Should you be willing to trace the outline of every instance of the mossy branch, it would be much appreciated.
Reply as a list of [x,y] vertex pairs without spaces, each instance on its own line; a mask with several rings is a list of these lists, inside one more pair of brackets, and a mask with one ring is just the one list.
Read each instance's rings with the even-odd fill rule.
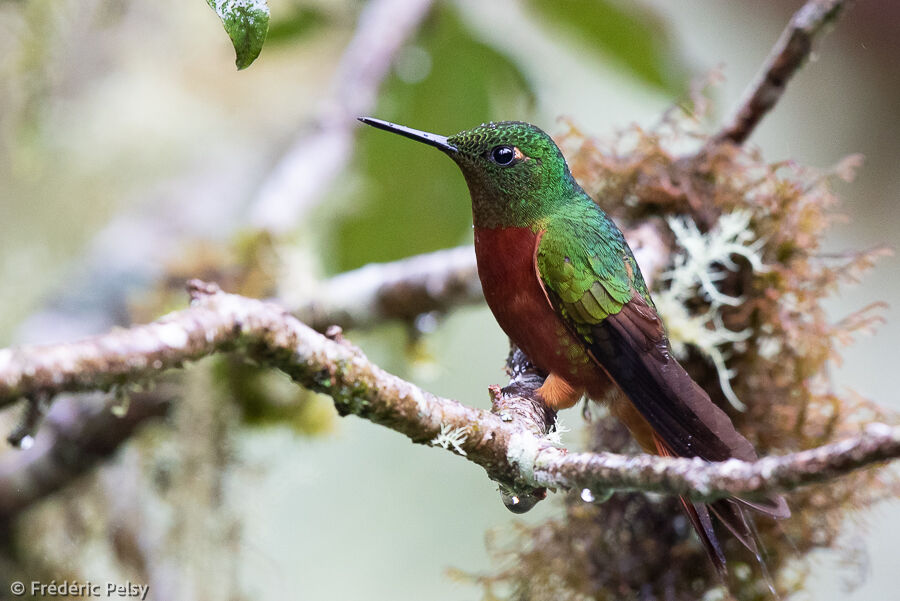
[[[504,391],[494,391],[495,412],[475,408],[430,393],[379,368],[343,338],[331,339],[314,331],[276,304],[225,293],[216,286],[195,280],[190,283],[191,306],[150,323],[71,343],[0,350],[0,407],[24,398],[50,397],[65,392],[106,390],[129,381],[146,379],[194,360],[220,352],[232,351],[287,373],[298,384],[332,397],[339,414],[353,414],[406,435],[414,442],[444,447],[485,468],[490,477],[513,490],[540,496],[541,488],[648,491],[709,499],[738,494],[747,496],[790,489],[836,477],[869,465],[900,457],[900,428],[874,423],[856,437],[815,449],[748,463],[735,460],[716,464],[694,459],[675,459],[644,455],[632,457],[608,453],[567,454],[546,437],[550,415],[534,411],[534,389],[540,382],[532,368],[513,365],[513,384]],[[449,432],[453,432],[453,444],[440,444]]]

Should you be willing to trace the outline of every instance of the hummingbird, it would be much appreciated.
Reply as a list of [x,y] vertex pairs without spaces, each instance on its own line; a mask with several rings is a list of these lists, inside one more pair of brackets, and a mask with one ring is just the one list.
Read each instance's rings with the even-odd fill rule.
[[[461,169],[471,196],[477,266],[486,301],[502,330],[547,377],[536,393],[554,411],[574,406],[583,396],[608,405],[611,414],[623,422],[644,452],[673,457],[698,457],[711,462],[733,459],[756,461],[755,449],[673,356],[665,329],[633,253],[619,228],[573,178],[563,155],[551,137],[534,125],[517,121],[488,123],[447,137],[364,116],[361,122],[433,146],[448,155]],[[681,502],[702,544],[719,574],[725,574],[725,557],[710,516],[715,516],[737,539],[759,557],[758,547],[743,510],[748,507],[777,519],[791,515],[784,499],[778,495],[759,501],[731,497],[701,504],[682,497]]]

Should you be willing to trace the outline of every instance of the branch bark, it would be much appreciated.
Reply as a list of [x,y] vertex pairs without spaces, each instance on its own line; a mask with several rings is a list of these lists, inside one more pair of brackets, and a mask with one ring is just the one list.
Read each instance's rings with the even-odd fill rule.
[[[320,332],[336,325],[345,328],[367,328],[392,320],[413,322],[418,315],[435,312],[443,314],[457,307],[484,302],[472,248],[467,246],[433,252],[389,263],[373,264],[330,278],[310,292],[310,299],[293,308],[294,315]],[[164,415],[160,408],[169,406],[174,394],[161,395],[157,392],[132,396],[126,420],[114,417],[109,410],[86,400],[82,409],[71,405],[77,401],[68,397],[54,405],[46,416],[48,426],[38,431],[33,447],[0,457],[0,490],[9,491],[6,496],[0,495],[0,516],[11,517],[37,500],[60,489],[114,452],[146,422]],[[509,359],[510,382],[506,388],[492,387],[493,411],[505,419],[511,415],[525,418],[518,422],[539,436],[546,434],[552,425],[554,416],[532,393],[544,380],[523,354],[514,352]],[[626,233],[649,279],[669,260],[667,250],[655,225],[645,224]],[[526,511],[543,497],[543,491],[520,488],[503,492],[504,501],[512,511]],[[33,419],[25,420],[9,438],[13,444],[36,431],[42,412]],[[29,414],[44,408],[46,395],[32,393],[26,409]],[[0,363],[8,355],[0,350]]]
[[784,93],[788,82],[806,61],[812,51],[814,43],[824,34],[850,2],[846,0],[810,0],[796,12],[776,43],[759,74],[746,91],[739,107],[718,133],[710,139],[710,144],[720,144],[724,142],[740,145],[744,143],[762,119],[776,104]]
[[513,378],[523,389],[509,388],[494,397],[496,413],[466,406],[457,401],[436,396],[379,368],[348,342],[321,336],[278,305],[221,292],[217,286],[194,280],[190,285],[192,306],[149,324],[112,332],[75,343],[0,350],[0,407],[24,397],[107,389],[122,382],[151,378],[166,370],[217,352],[235,351],[287,373],[297,384],[331,396],[340,415],[356,415],[404,434],[414,442],[446,448],[483,467],[491,478],[521,494],[540,497],[542,488],[649,491],[707,500],[735,494],[749,496],[791,489],[838,476],[872,464],[900,457],[900,427],[874,423],[857,437],[811,450],[749,463],[733,460],[713,465],[698,459],[677,459],[644,455],[631,457],[608,453],[567,454],[544,435],[551,420],[548,414],[535,411],[533,390],[541,380],[527,364]]
[[465,246],[428,253],[389,263],[371,264],[336,276],[325,281],[312,293],[311,298],[292,312],[303,321],[320,332],[332,324],[345,328],[366,328],[391,320],[413,321],[419,315],[436,311],[444,314],[452,308],[484,302],[476,266],[473,246]]

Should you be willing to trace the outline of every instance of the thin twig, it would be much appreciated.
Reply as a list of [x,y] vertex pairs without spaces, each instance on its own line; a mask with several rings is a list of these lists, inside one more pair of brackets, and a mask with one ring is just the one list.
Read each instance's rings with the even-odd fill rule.
[[[44,417],[49,401],[46,395],[36,395],[38,396],[25,398],[25,409],[18,425],[7,437],[7,441],[13,446],[22,448],[28,446],[32,440]],[[25,441],[29,441],[27,445]]]
[[790,79],[807,60],[817,39],[824,34],[850,2],[846,0],[810,0],[797,11],[773,48],[760,73],[748,88],[738,109],[721,130],[709,140],[712,145],[729,142],[739,146],[744,143],[764,116],[772,109],[782,96]]
[[608,453],[584,453],[544,459],[539,457],[535,464],[534,480],[542,486],[598,490],[627,490],[686,495],[697,500],[711,500],[727,494],[748,497],[758,496],[768,492],[785,492],[803,486],[832,479],[861,468],[900,457],[900,426],[891,426],[881,423],[871,423],[857,436],[812,449],[781,456],[768,456],[751,463],[734,459],[719,463],[709,463],[699,459],[665,459],[650,455],[626,456]]
[[514,489],[543,487],[649,491],[708,499],[736,494],[751,495],[785,490],[835,477],[865,466],[900,456],[900,428],[874,423],[857,437],[808,451],[746,463],[735,460],[713,465],[700,460],[593,453],[568,455],[524,423],[520,411],[499,415],[432,394],[377,367],[350,343],[333,341],[313,331],[277,305],[221,292],[215,285],[194,281],[191,286],[193,305],[150,324],[117,331],[71,344],[0,350],[0,407],[28,395],[107,389],[122,381],[146,378],[188,361],[229,349],[281,370],[305,387],[331,396],[339,413],[355,415],[398,431],[418,443],[435,444],[452,436],[452,444],[441,445],[484,467],[491,478]]

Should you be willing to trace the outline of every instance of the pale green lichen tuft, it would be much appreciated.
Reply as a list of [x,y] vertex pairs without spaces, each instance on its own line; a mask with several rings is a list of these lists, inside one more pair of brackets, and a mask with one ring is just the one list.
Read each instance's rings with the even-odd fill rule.
[[[745,341],[751,334],[750,330],[733,331],[725,327],[722,318],[723,306],[740,306],[745,300],[722,292],[717,285],[729,272],[737,272],[739,267],[732,258],[736,256],[744,257],[753,272],[762,273],[768,270],[762,259],[763,238],[756,236],[751,226],[751,211],[737,210],[720,217],[716,224],[709,232],[703,233],[689,216],[668,216],[667,221],[681,252],[676,254],[672,266],[661,275],[670,285],[655,295],[656,305],[666,324],[674,353],[680,358],[686,355],[686,345],[692,345],[713,363],[723,394],[732,406],[744,412],[747,408],[738,398],[730,383],[736,372],[727,368],[726,362],[730,347],[735,343]],[[698,297],[704,298],[708,304],[701,312],[691,312],[687,307]]]
[[462,427],[454,428],[447,424],[441,424],[441,429],[438,435],[430,441],[432,445],[446,449],[451,449],[464,457],[466,454],[461,445],[465,443],[468,437],[466,428]]
[[676,238],[676,242],[683,252],[676,254],[672,267],[662,276],[670,282],[670,289],[680,298],[686,300],[696,297],[698,289],[709,302],[712,308],[718,308],[724,305],[739,306],[744,299],[723,293],[715,284],[726,276],[725,270],[737,272],[739,267],[733,260],[732,256],[741,256],[748,261],[755,272],[768,271],[762,260],[761,250],[765,241],[756,235],[751,226],[752,213],[746,210],[737,210],[720,216],[714,227],[707,232],[701,232],[696,223],[688,216],[670,216],[665,219]]
[[556,447],[563,448],[562,437],[563,434],[571,431],[571,429],[565,426],[560,421],[558,413],[554,418],[554,422],[548,433],[544,436],[544,440]]

